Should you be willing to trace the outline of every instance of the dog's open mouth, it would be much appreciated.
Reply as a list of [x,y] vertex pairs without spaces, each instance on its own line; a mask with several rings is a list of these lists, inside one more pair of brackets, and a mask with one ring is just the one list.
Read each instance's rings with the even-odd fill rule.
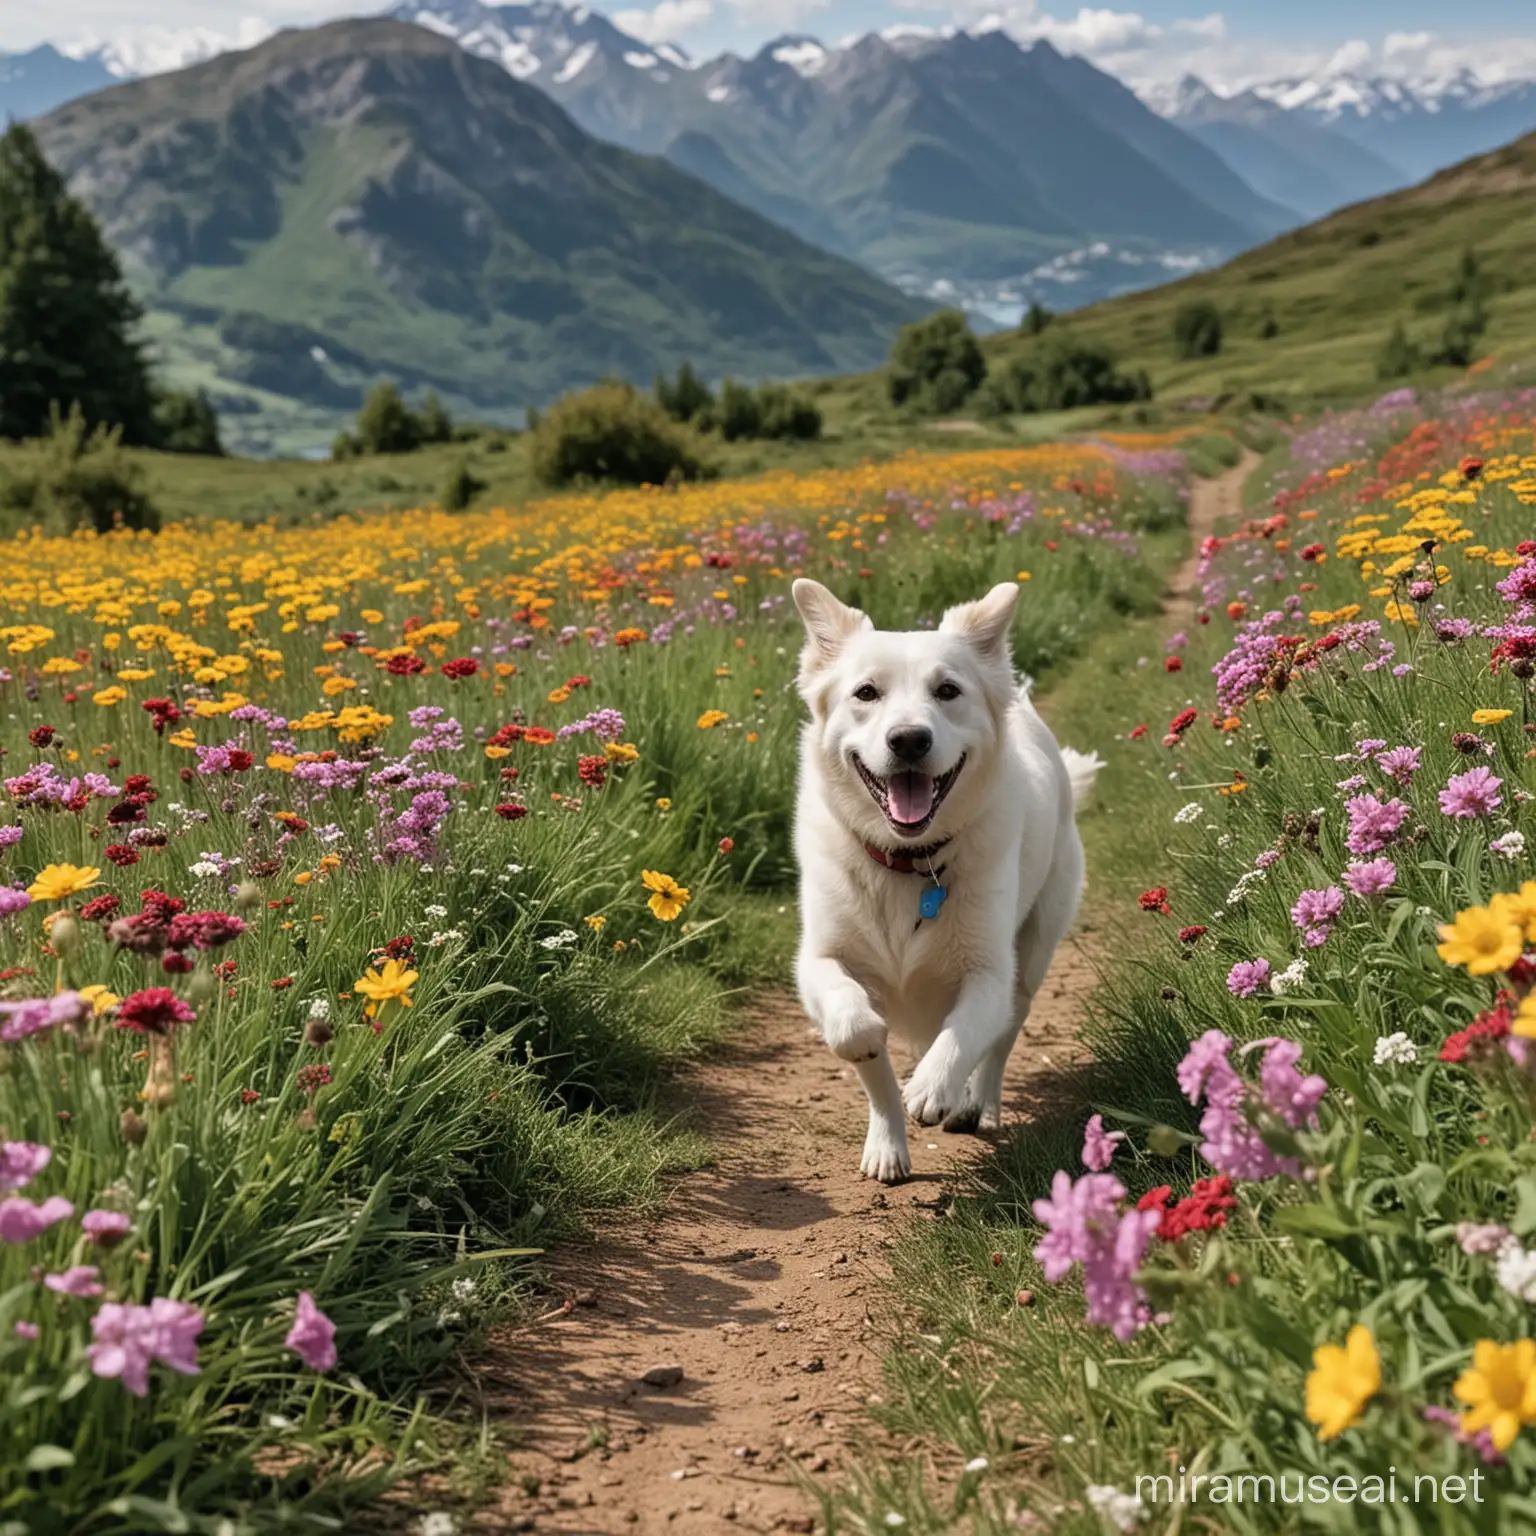
[[892,827],[900,836],[911,837],[921,834],[930,825],[966,761],[964,756],[949,770],[937,776],[907,769],[885,778],[874,775],[855,753],[853,762],[866,787]]

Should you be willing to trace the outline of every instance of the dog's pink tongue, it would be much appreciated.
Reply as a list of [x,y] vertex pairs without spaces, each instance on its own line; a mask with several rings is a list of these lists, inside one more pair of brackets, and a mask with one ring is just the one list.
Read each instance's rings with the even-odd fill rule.
[[896,823],[913,825],[923,822],[933,808],[934,794],[933,780],[929,775],[915,772],[904,772],[892,776],[888,783],[888,799],[892,818]]

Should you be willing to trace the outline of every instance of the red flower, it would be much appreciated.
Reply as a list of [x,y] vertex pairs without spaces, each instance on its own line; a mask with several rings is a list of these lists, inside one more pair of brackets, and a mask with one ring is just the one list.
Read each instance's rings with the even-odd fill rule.
[[605,785],[607,777],[607,760],[601,755],[580,756],[578,763],[578,775],[581,782],[595,789],[600,789]]
[[1473,481],[1479,478],[1484,465],[1484,460],[1474,456],[1463,457],[1459,464],[1459,470],[1465,480]]
[[1171,908],[1168,901],[1168,891],[1166,887],[1158,887],[1144,891],[1138,898],[1139,906],[1143,911],[1159,913],[1163,915],[1171,915]]
[[1139,740],[1147,734],[1149,727],[1145,724],[1139,724],[1128,733],[1128,739],[1133,740]]
[[479,670],[479,662],[474,658],[468,657],[454,659],[444,663],[441,669],[443,676],[455,680],[473,677]]
[[170,698],[151,698],[142,701],[141,707],[151,715],[153,727],[157,735],[162,735],[168,725],[173,725],[182,718],[182,713]]
[[498,803],[494,808],[495,814],[505,820],[514,821],[525,817],[528,813],[528,807],[514,802]]
[[528,726],[523,729],[523,740],[531,745],[550,745],[557,739],[555,732],[545,728],[534,726]]
[[382,947],[382,955],[387,959],[407,961],[412,958],[414,951],[414,941],[411,935],[402,935],[387,942]]
[[1193,944],[1199,941],[1208,931],[1206,927],[1201,925],[1191,925],[1181,929],[1178,936],[1181,943],[1188,944]]
[[722,855],[726,855],[733,851],[735,845],[733,839],[729,837],[724,837],[719,841],[718,850]]
[[1138,1200],[1136,1210],[1143,1212],[1151,1210],[1165,1211],[1166,1204],[1172,1193],[1171,1186],[1167,1185],[1162,1185],[1149,1190]]
[[509,746],[520,740],[524,733],[525,728],[522,724],[512,723],[501,727],[489,738],[488,745],[499,747]]
[[1189,1233],[1213,1230],[1226,1226],[1226,1213],[1237,1208],[1237,1203],[1231,1192],[1231,1179],[1225,1174],[1213,1178],[1196,1180],[1189,1195],[1165,1212],[1159,1227],[1159,1236],[1169,1242],[1176,1242]]
[[194,962],[178,951],[169,950],[163,954],[161,961],[161,968],[167,975],[183,975],[190,974],[194,968]]
[[591,686],[591,678],[584,675],[577,675],[568,679],[565,684],[566,689],[574,689]]
[[294,978],[285,976],[273,979],[271,983],[271,989],[275,991],[283,991],[291,988]]
[[1449,1063],[1461,1063],[1471,1056],[1475,1059],[1488,1052],[1485,1043],[1500,1040],[1508,1036],[1513,1020],[1512,998],[1502,993],[1496,1007],[1480,1014],[1472,1024],[1446,1038],[1439,1052],[1439,1060]]
[[1170,655],[1165,658],[1164,664],[1165,672],[1170,674],[1181,672],[1183,668],[1183,663],[1181,658],[1175,655]]
[[44,724],[30,730],[28,739],[33,746],[39,748],[45,748],[54,742],[56,733],[55,726]]
[[240,1097],[242,1105],[248,1105],[253,1104],[259,1101],[261,1096],[258,1092],[250,1089],[245,1089],[241,1091]]
[[154,912],[160,916],[160,920],[168,922],[172,916],[185,910],[185,902],[156,889],[146,889],[141,892],[141,901],[145,913]]
[[1230,620],[1237,621],[1242,620],[1246,614],[1246,604],[1240,601],[1233,601],[1228,603],[1226,610],[1227,615]]
[[81,908],[79,915],[83,920],[102,922],[114,916],[121,906],[120,898],[109,893],[92,899]]
[[1325,547],[1322,543],[1313,543],[1304,547],[1299,553],[1299,557],[1304,561],[1314,563],[1323,557],[1326,552]]
[[1193,708],[1186,708],[1173,718],[1169,726],[1169,734],[1176,737],[1195,723],[1198,719],[1198,711]]
[[418,656],[406,654],[398,654],[388,658],[385,663],[386,672],[396,676],[408,676],[422,673],[426,667],[425,661]]
[[227,759],[228,772],[241,772],[250,770],[255,765],[255,758],[249,750],[235,748],[230,750]]
[[114,865],[125,868],[135,865],[139,860],[139,852],[129,844],[112,844],[105,848],[104,855]]
[[117,1010],[115,1026],[148,1035],[170,1035],[177,1025],[194,1021],[197,1016],[195,1011],[166,987],[155,987],[136,992],[123,999]]
[[312,1095],[322,1087],[330,1084],[332,1080],[331,1070],[328,1064],[320,1063],[301,1068],[297,1075],[298,1084],[308,1093]]
[[232,914],[214,911],[174,914],[170,923],[168,947],[179,950],[194,947],[201,951],[207,951],[230,943],[244,933],[246,925],[243,919]]

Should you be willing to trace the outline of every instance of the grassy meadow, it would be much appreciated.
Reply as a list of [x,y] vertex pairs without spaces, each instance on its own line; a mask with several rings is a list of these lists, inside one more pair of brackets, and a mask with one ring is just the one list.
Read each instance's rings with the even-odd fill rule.
[[732,996],[787,950],[797,628],[786,592],[795,573],[817,573],[887,623],[919,621],[1003,578],[1028,581],[1016,659],[1036,675],[1058,678],[1099,632],[1156,609],[1165,572],[1183,550],[1186,473],[1179,454],[1151,440],[909,456],[898,463],[647,491],[590,493],[457,517],[432,510],[263,522],[191,517],[158,533],[15,539],[0,584],[3,800],[0,816],[0,1288],[0,1522],[16,1532],[325,1530],[407,1476],[441,1466],[467,1487],[495,1461],[453,1416],[454,1373],[487,1324],[517,1308],[539,1250],[621,1206],[641,1206],[708,1148],[655,1113],[656,1086],[728,1028]]

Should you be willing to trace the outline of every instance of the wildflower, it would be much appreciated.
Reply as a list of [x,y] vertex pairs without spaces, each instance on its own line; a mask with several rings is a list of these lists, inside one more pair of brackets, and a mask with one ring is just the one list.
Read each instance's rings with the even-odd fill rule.
[[1452,776],[1438,797],[1441,810],[1446,816],[1461,819],[1473,819],[1491,814],[1502,805],[1503,799],[1499,791],[1503,782],[1486,767],[1477,767],[1463,774]]
[[175,995],[168,987],[154,987],[130,994],[117,1006],[116,1027],[147,1035],[165,1036],[173,1033],[178,1024],[194,1022],[197,1017],[195,1010]]
[[1101,1115],[1095,1114],[1086,1122],[1082,1155],[1083,1162],[1092,1172],[1102,1172],[1110,1166],[1117,1145],[1126,1139],[1124,1132],[1105,1132]]
[[1314,1350],[1312,1371],[1306,1379],[1306,1417],[1319,1428],[1319,1438],[1325,1441],[1333,1439],[1358,1422],[1367,1403],[1381,1388],[1380,1358],[1373,1335],[1364,1325],[1358,1323],[1351,1328],[1344,1345],[1325,1344]]
[[1468,1407],[1459,1424],[1463,1432],[1469,1434],[1488,1429],[1493,1446],[1502,1453],[1513,1443],[1523,1425],[1536,1423],[1536,1341],[1526,1338],[1505,1346],[1485,1338],[1474,1345],[1472,1366],[1453,1383],[1454,1395]]
[[1503,1290],[1517,1299],[1529,1303],[1536,1302],[1536,1250],[1525,1249],[1517,1239],[1510,1237],[1498,1248],[1495,1265],[1495,1277]]
[[445,662],[441,669],[443,676],[453,680],[467,679],[474,676],[479,670],[479,662],[473,657],[464,657]]
[[1457,1241],[1463,1253],[1469,1256],[1493,1256],[1511,1240],[1511,1234],[1508,1228],[1496,1223],[1483,1224],[1467,1222],[1457,1224],[1456,1233]]
[[49,864],[37,876],[26,892],[34,902],[65,900],[99,883],[101,871],[98,867],[65,864]]
[[1178,936],[1180,943],[1187,945],[1193,945],[1206,935],[1208,929],[1202,925],[1189,925],[1181,929]]
[[1074,1182],[1065,1171],[1055,1173],[1050,1198],[1035,1201],[1032,1211],[1047,1231],[1033,1251],[1052,1284],[1061,1281],[1076,1263],[1082,1266],[1088,1321],[1108,1328],[1124,1342],[1147,1320],[1147,1302],[1134,1279],[1161,1218],[1156,1211],[1119,1210],[1126,1191],[1109,1173],[1092,1172]]
[[327,1316],[316,1306],[312,1294],[305,1289],[298,1293],[295,1321],[285,1339],[285,1347],[298,1355],[308,1368],[322,1372],[328,1371],[334,1367],[338,1358],[334,1342],[335,1326]]
[[697,729],[702,730],[709,730],[726,721],[729,717],[725,711],[710,709],[700,715],[697,721]]
[[1266,986],[1270,978],[1271,966],[1267,959],[1259,958],[1251,961],[1237,962],[1229,971],[1226,983],[1229,994],[1239,998],[1250,998]]
[[1136,1529],[1148,1513],[1138,1492],[1124,1493],[1116,1485],[1090,1484],[1085,1487],[1085,1497],[1091,1508],[1100,1514],[1119,1532],[1128,1533]]
[[1342,909],[1345,899],[1344,892],[1332,886],[1321,889],[1303,890],[1291,910],[1292,921],[1303,931],[1304,942],[1311,947],[1317,947],[1326,941],[1331,932],[1332,924]]
[[1190,1233],[1210,1231],[1226,1227],[1228,1213],[1237,1208],[1230,1177],[1224,1173],[1212,1178],[1197,1179],[1192,1186],[1190,1194],[1162,1213],[1158,1233],[1159,1237],[1170,1243],[1177,1242]]
[[1472,975],[1487,975],[1508,969],[1520,956],[1524,947],[1524,934],[1521,927],[1510,914],[1496,907],[1473,906],[1458,913],[1453,923],[1439,925],[1440,944],[1436,947],[1439,956],[1447,965],[1464,966]]
[[[1283,1172],[1295,1177],[1301,1172],[1297,1160],[1272,1153],[1244,1111],[1251,1092],[1230,1062],[1231,1039],[1219,1030],[1210,1030],[1195,1041],[1176,1071],[1179,1085],[1191,1105],[1206,1101],[1199,1127],[1204,1138],[1199,1153],[1217,1170],[1234,1178],[1262,1180]],[[1293,1041],[1269,1040],[1261,1073],[1260,1102],[1294,1129],[1308,1122],[1327,1085],[1317,1076],[1304,1078],[1294,1069],[1301,1050]]]
[[1508,709],[1498,709],[1485,708],[1474,710],[1471,716],[1472,723],[1476,725],[1495,725],[1501,723],[1512,715],[1512,711]]
[[0,886],[0,918],[12,916],[23,910],[31,904],[32,898],[27,891],[15,886]]
[[1360,795],[1347,800],[1345,809],[1351,826],[1345,843],[1351,854],[1362,855],[1378,852],[1395,839],[1411,808],[1399,798],[1383,802],[1373,795]]
[[43,1282],[46,1288],[58,1294],[84,1298],[92,1298],[102,1295],[104,1288],[100,1282],[100,1270],[94,1265],[75,1265],[62,1272],[45,1274]]
[[1144,891],[1138,898],[1138,904],[1141,910],[1148,912],[1155,912],[1164,915],[1171,915],[1171,907],[1168,901],[1168,888],[1158,887]]
[[1512,920],[1522,929],[1527,941],[1536,941],[1536,881],[1524,881],[1517,891],[1498,893],[1490,900],[1489,907],[1500,915]]
[[682,887],[670,876],[656,871],[643,870],[642,881],[645,887],[653,893],[646,904],[659,921],[670,922],[676,919],[690,899],[690,890]]
[[128,1217],[118,1212],[99,1209],[92,1209],[81,1218],[81,1228],[88,1239],[96,1246],[105,1249],[115,1248],[131,1231],[131,1223]]
[[1395,883],[1397,876],[1396,866],[1391,859],[1380,858],[1365,862],[1350,863],[1341,877],[1343,885],[1355,896],[1368,900],[1383,894]]
[[528,815],[528,807],[514,802],[503,802],[496,805],[493,810],[497,816],[505,820],[518,820]]
[[1447,1036],[1438,1053],[1440,1060],[1449,1063],[1462,1063],[1471,1055],[1475,1058],[1487,1052],[1491,1046],[1508,1038],[1512,1031],[1512,1010],[1506,1000],[1478,1015],[1472,1024]]
[[608,771],[608,759],[603,755],[584,755],[578,759],[578,777],[582,783],[591,788],[600,789],[606,784]]
[[13,1196],[0,1200],[0,1242],[15,1245],[30,1242],[50,1227],[74,1215],[74,1208],[70,1201],[57,1196],[50,1197],[39,1204],[25,1198]]
[[1418,1059],[1418,1047],[1404,1031],[1396,1031],[1391,1034],[1378,1037],[1375,1043],[1372,1063],[1377,1066],[1390,1065],[1414,1065]]
[[585,925],[595,933],[600,932],[607,922],[607,917],[600,914],[592,914],[584,918]]
[[1203,814],[1203,806],[1198,802],[1190,802],[1181,808],[1174,816],[1174,823],[1182,825],[1188,825],[1197,822]]
[[1525,837],[1519,830],[1512,830],[1490,840],[1489,851],[1511,861],[1517,861],[1525,851]]
[[100,1378],[119,1378],[127,1390],[141,1398],[148,1395],[148,1370],[155,1360],[185,1375],[198,1375],[196,1339],[204,1327],[203,1313],[188,1303],[158,1297],[147,1305],[105,1303],[91,1320],[93,1341],[86,1352],[93,1374]]
[[409,990],[419,978],[419,973],[408,968],[408,962],[393,958],[385,960],[381,968],[370,968],[354,984],[354,989],[370,1000],[364,1011],[369,1018],[377,1017],[381,1007],[391,1002],[397,1002],[404,1007],[413,1006]]
[[8,1192],[24,1188],[51,1163],[52,1149],[42,1145],[25,1142],[4,1142],[0,1147],[0,1190]]

